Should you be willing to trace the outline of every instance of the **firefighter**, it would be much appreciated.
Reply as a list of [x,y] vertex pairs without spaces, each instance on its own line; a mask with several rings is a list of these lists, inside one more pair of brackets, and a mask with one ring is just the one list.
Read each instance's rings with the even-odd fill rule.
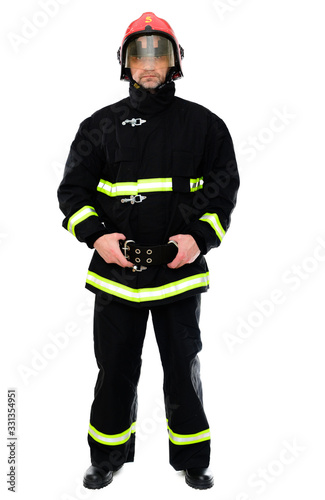
[[149,312],[152,319],[164,374],[163,388],[166,414],[170,463],[176,471],[185,471],[185,482],[193,488],[206,489],[213,486],[213,476],[209,468],[210,456],[210,429],[203,405],[198,354],[202,347],[199,325],[201,294],[209,288],[209,273],[204,254],[220,244],[229,226],[231,213],[235,207],[239,180],[232,140],[224,121],[204,107],[175,96],[175,80],[183,76],[182,63],[184,52],[169,24],[151,12],[146,12],[128,27],[118,53],[122,80],[129,82],[129,97],[97,111],[81,123],[68,156],[63,179],[58,190],[60,207],[65,216],[63,226],[80,241],[95,249],[87,274],[86,287],[95,294],[94,323],[94,349],[99,371],[91,408],[88,435],[91,463],[84,476],[84,486],[91,489],[103,488],[112,481],[114,473],[126,463],[134,461],[137,411],[137,387],[141,366],[141,356]]

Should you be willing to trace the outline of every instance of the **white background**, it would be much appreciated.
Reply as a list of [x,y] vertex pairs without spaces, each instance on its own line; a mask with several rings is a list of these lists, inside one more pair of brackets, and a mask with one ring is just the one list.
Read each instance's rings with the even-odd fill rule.
[[[325,238],[324,215],[324,83],[323,62],[324,32],[321,1],[273,0],[129,1],[80,0],[56,1],[19,0],[1,3],[2,34],[1,193],[0,249],[1,267],[1,360],[0,495],[7,498],[7,389],[17,389],[18,444],[17,491],[15,498],[41,500],[124,498],[139,494],[145,498],[172,498],[178,494],[228,500],[324,498],[324,298]],[[82,488],[82,476],[90,461],[86,435],[97,369],[93,353],[91,323],[93,295],[83,288],[91,251],[62,229],[56,193],[69,148],[80,122],[95,111],[128,95],[128,85],[120,80],[116,53],[128,24],[148,10],[169,21],[185,51],[184,78],[176,84],[178,96],[203,104],[224,119],[234,140],[241,177],[241,186],[230,230],[220,248],[208,254],[212,289],[203,296],[202,323],[203,350],[200,356],[206,410],[212,431],[212,465],[216,486],[203,494],[186,486],[182,475],[168,465],[168,442],[162,406],[162,373],[151,326],[147,331],[139,393],[138,439],[135,464],[126,464],[108,488],[95,492]],[[45,14],[44,4],[52,6],[52,15]]]

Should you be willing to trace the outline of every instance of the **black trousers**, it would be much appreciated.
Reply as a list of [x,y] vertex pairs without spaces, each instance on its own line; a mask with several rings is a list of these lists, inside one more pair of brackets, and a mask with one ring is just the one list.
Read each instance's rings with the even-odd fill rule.
[[159,305],[149,308],[137,308],[113,300],[106,303],[97,295],[94,316],[94,340],[95,354],[99,370],[91,412],[88,438],[92,464],[108,470],[117,470],[124,462],[133,462],[135,449],[135,425],[137,413],[137,387],[140,374],[142,349],[150,310],[164,373],[163,387],[169,442],[169,454],[170,464],[177,470],[183,470],[194,467],[208,467],[210,456],[210,436],[208,422],[203,408],[199,361],[197,355],[202,347],[199,325],[200,307],[200,294],[166,305]]

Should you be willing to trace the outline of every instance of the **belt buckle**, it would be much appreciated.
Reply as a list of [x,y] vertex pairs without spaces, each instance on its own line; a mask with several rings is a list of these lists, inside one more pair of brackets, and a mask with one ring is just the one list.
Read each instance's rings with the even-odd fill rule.
[[[128,261],[130,257],[126,252],[130,250],[130,246],[129,248],[128,243],[135,243],[135,241],[133,240],[125,240],[124,242],[124,246],[122,246],[123,254],[124,252],[124,256]],[[142,272],[143,270],[147,270],[147,267],[141,265],[139,268],[137,265],[133,265],[132,271],[135,272]]]
[[128,243],[135,243],[135,241],[133,240],[125,240],[124,242],[124,246],[122,246],[123,254],[124,252],[124,257],[128,260],[130,258],[128,254],[127,256],[127,251],[131,250],[130,249],[130,247],[126,245],[128,245]]

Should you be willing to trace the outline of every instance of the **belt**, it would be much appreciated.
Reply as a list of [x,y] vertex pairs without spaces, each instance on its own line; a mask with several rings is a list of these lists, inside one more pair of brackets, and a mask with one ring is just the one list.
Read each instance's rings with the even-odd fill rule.
[[178,246],[176,242],[171,240],[166,245],[150,246],[137,245],[133,240],[126,240],[119,243],[126,259],[130,260],[134,265],[134,271],[141,271],[147,269],[148,266],[152,266],[166,264],[172,261],[176,257],[178,250]]

